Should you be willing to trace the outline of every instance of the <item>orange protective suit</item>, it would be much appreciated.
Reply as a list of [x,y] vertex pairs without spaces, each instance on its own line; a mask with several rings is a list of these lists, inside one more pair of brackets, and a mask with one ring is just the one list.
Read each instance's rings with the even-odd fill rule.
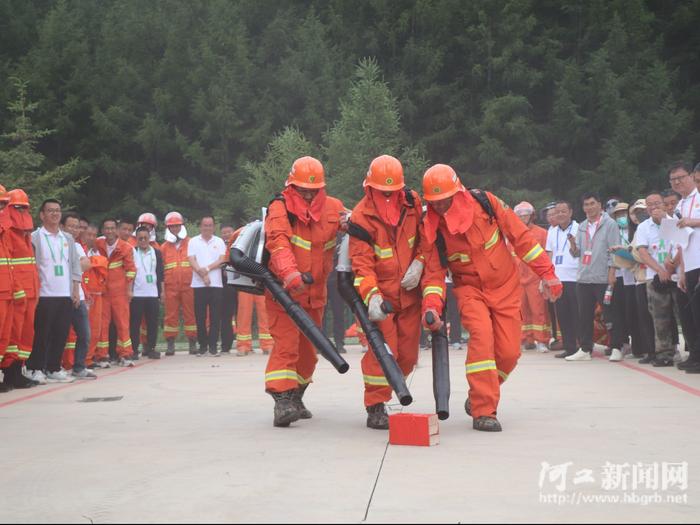
[[[392,305],[393,311],[385,320],[376,323],[396,358],[398,364],[405,376],[412,372],[417,362],[420,338],[420,286],[408,291],[401,287],[400,283],[410,265],[419,255],[419,228],[422,213],[421,202],[417,193],[411,191],[412,201],[406,198],[403,189],[395,193],[396,201],[388,205],[397,208],[396,217],[401,217],[395,227],[383,221],[376,206],[384,206],[382,194],[367,187],[367,194],[352,211],[350,231],[349,251],[355,278],[354,283],[362,299],[368,304],[372,296],[378,293]],[[364,399],[365,407],[391,400],[392,390],[373,352],[366,352],[362,360],[362,369],[365,388]],[[360,228],[371,237],[371,244],[353,235],[356,226]]]
[[108,358],[110,322],[114,322],[117,332],[117,353],[120,358],[130,358],[133,353],[132,345],[129,333],[129,302],[127,291],[135,276],[136,270],[133,257],[133,248],[127,243],[119,239],[110,257],[108,253],[106,240],[99,237],[96,241],[96,247],[100,254],[108,259],[108,270],[105,291],[102,297],[102,320],[99,341],[97,345],[97,357],[99,361]]
[[[522,324],[522,333],[521,342],[528,344],[538,342],[547,344],[551,336],[551,327],[548,316],[547,303],[539,290],[541,279],[524,261],[518,260],[518,266],[521,284],[523,289],[521,304]],[[541,246],[546,247],[547,231],[537,225],[532,225],[528,228]]]
[[184,329],[186,337],[191,340],[196,339],[197,333],[194,311],[194,294],[191,286],[192,278],[192,270],[187,255],[189,237],[180,241],[179,246],[170,242],[164,242],[161,249],[164,267],[164,286],[165,302],[164,325],[164,335],[167,340],[175,339],[179,332],[181,310],[184,323]]
[[85,363],[87,367],[93,363],[101,337],[103,308],[103,295],[106,290],[106,286],[109,262],[105,256],[90,253],[91,269],[83,274],[83,288],[85,292],[88,309],[91,336]]
[[[320,326],[327,297],[327,279],[332,267],[337,234],[340,227],[340,216],[344,209],[341,201],[326,195],[321,189],[308,210],[300,206],[299,199],[292,194],[295,190],[291,186],[282,193],[284,200],[275,200],[270,204],[265,220],[266,247],[270,254],[269,269],[284,282],[290,276],[300,272],[310,274],[314,282],[292,296],[307,312],[316,323]],[[266,306],[270,330],[274,343],[267,365],[265,378],[266,390],[270,392],[283,392],[311,382],[317,359],[315,349],[277,302],[266,291]]]
[[11,266],[11,253],[9,248],[6,244],[6,236],[8,242],[10,237],[5,235],[5,232],[9,230],[9,223],[5,210],[0,210],[0,363],[3,361],[3,357],[9,344],[12,326],[13,314],[13,280]]
[[238,296],[236,322],[236,351],[248,353],[252,351],[252,327],[253,309],[256,310],[260,348],[266,353],[272,350],[274,343],[269,330],[269,325],[264,296],[255,295],[239,291]]
[[[500,385],[514,369],[520,356],[521,319],[520,314],[521,289],[519,275],[511,249],[542,278],[554,279],[554,268],[543,248],[520,220],[500,199],[489,193],[485,192],[496,216],[491,218],[468,191],[458,191],[447,214],[440,216],[429,206],[424,222],[422,244],[426,262],[423,278],[423,310],[434,309],[441,314],[444,305],[446,268],[442,266],[436,241],[438,230],[444,239],[446,264],[452,274],[455,292],[463,325],[470,333],[466,366],[472,417],[495,416],[500,398]],[[506,237],[512,247],[506,244]]]

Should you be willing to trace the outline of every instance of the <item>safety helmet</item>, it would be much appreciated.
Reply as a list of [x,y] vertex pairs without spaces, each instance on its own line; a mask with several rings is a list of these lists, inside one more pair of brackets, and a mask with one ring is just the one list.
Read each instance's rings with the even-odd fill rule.
[[149,224],[156,228],[157,225],[157,220],[154,214],[152,213],[144,213],[139,216],[139,217],[137,221],[137,224]]
[[29,200],[27,195],[24,190],[20,189],[15,189],[8,192],[9,200],[9,205],[13,206],[24,207],[29,208]]
[[381,191],[395,191],[403,189],[405,185],[404,180],[403,168],[399,160],[394,157],[387,155],[383,155],[374,159],[371,163],[365,179],[362,186],[368,186]]
[[10,197],[4,186],[0,184],[0,202],[5,202],[5,203],[9,202],[10,198]]
[[425,173],[423,179],[423,192],[425,201],[435,201],[444,199],[453,196],[464,188],[453,168],[444,164],[436,164],[428,169]]
[[527,201],[523,201],[516,205],[513,210],[516,215],[529,215],[534,214],[534,206]]
[[184,225],[184,221],[182,216],[179,212],[173,211],[167,214],[165,218],[165,222],[166,226]]
[[310,156],[306,156],[295,160],[289,173],[285,186],[294,185],[302,188],[311,189],[319,189],[325,187],[325,178],[324,169],[320,161]]

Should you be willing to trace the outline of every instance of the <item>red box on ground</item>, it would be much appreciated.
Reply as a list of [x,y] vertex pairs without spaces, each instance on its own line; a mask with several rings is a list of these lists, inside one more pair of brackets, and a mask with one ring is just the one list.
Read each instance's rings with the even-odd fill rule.
[[389,416],[389,443],[393,445],[430,446],[439,444],[439,424],[437,414],[424,414],[402,413]]

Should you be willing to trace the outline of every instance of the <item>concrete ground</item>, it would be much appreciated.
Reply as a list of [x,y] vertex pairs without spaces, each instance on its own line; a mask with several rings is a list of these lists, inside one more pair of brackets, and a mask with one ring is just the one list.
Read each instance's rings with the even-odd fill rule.
[[[464,351],[451,351],[452,385],[451,417],[440,424],[440,444],[431,448],[387,445],[388,433],[365,428],[359,346],[346,354],[352,370],[341,377],[323,359],[305,401],[315,417],[286,429],[272,428],[272,400],[263,391],[264,356],[199,358],[183,354],[155,362],[140,361],[136,368],[104,370],[97,381],[45,386],[0,395],[0,423],[3,461],[0,470],[0,522],[447,522],[696,522],[700,512],[700,375],[688,375],[674,369],[648,368],[631,361],[613,364],[603,359],[567,364],[549,354],[526,353],[504,388],[499,414],[504,430],[500,435],[476,432],[463,410],[465,394]],[[409,380],[415,403],[403,411],[427,413],[434,409],[429,352],[421,352],[421,363]],[[86,398],[112,398],[119,400],[83,402]],[[391,413],[402,409],[392,404]]]

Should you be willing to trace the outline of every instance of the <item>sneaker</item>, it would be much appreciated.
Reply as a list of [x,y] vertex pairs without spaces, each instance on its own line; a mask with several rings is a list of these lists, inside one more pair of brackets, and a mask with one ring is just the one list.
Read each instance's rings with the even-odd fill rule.
[[543,343],[539,342],[536,345],[536,351],[540,353],[545,353],[549,352],[549,348]]
[[674,365],[673,360],[671,357],[667,357],[663,356],[665,357],[658,357],[652,362],[652,366],[655,367],[671,367]]
[[101,368],[99,364],[95,362],[94,362],[89,365],[87,365],[87,368],[91,370],[93,370]]
[[623,356],[622,351],[616,348],[611,349],[611,354],[609,358],[609,361],[614,362],[618,362],[622,360]]
[[648,364],[653,363],[654,359],[655,361],[655,357],[654,355],[650,355],[640,359],[638,362],[640,364]]
[[55,372],[48,372],[46,375],[47,382],[52,383],[71,383],[75,381],[75,378],[71,377],[67,374],[65,370],[60,370]]
[[566,358],[575,354],[577,352],[562,351],[564,352],[559,353],[555,355],[555,358]]
[[125,367],[133,367],[135,366],[133,361],[131,359],[121,358],[119,361],[118,366]]
[[699,362],[695,362],[690,364],[684,368],[685,372],[689,374],[700,374],[700,364]]
[[79,372],[73,371],[71,375],[76,379],[79,380],[97,379],[97,375],[95,373],[88,369],[84,369]]
[[219,351],[215,349],[212,352],[211,348],[209,351],[209,355],[212,357],[220,357],[221,355]]
[[26,370],[23,375],[28,379],[34,381],[40,385],[44,385],[48,382],[45,374],[40,370]]
[[103,369],[107,369],[111,368],[112,365],[111,365],[110,361],[106,360],[102,360],[97,362],[99,368]]
[[563,358],[567,361],[591,361],[592,358],[590,353],[586,352],[581,349],[579,349],[576,353],[570,356]]
[[250,353],[245,351],[239,350],[236,351],[236,356],[241,357],[247,356]]
[[450,348],[451,348],[454,350],[459,350],[461,347],[461,343],[457,342],[455,342],[450,344]]

